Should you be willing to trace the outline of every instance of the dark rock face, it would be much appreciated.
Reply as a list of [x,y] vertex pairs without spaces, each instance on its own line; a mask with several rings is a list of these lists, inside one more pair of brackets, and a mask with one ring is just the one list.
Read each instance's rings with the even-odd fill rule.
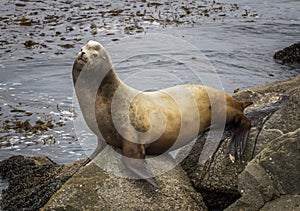
[[[205,143],[205,138],[198,140],[190,154],[182,163],[182,166],[188,174],[194,186],[202,195],[208,208],[224,209],[244,194],[239,189],[239,176],[244,170],[250,161],[268,146],[269,142],[289,132],[292,132],[300,128],[300,115],[298,109],[300,106],[299,102],[300,96],[300,76],[289,80],[275,83],[253,88],[239,93],[235,97],[241,100],[250,100],[254,102],[254,105],[248,108],[246,112],[248,117],[252,120],[252,128],[248,140],[245,152],[239,161],[232,164],[228,157],[228,151],[231,138],[228,136],[222,141],[213,156],[204,163],[199,163],[199,157]],[[295,177],[299,174],[300,168],[293,165],[294,169],[290,174],[291,177]],[[275,191],[269,200],[274,199],[283,193]],[[288,165],[279,166],[283,172],[287,171]],[[259,201],[251,201],[251,203],[262,204],[266,202],[261,200]],[[255,187],[258,183],[252,183]],[[288,153],[291,149],[286,149]],[[257,196],[255,200],[260,200]],[[256,171],[261,170],[257,167]],[[291,189],[291,186],[285,185]]]
[[[9,185],[8,189],[3,191],[3,197],[2,208],[5,210],[17,210],[23,208],[31,209],[33,210],[39,208],[42,204],[46,203],[49,197],[58,189],[49,184],[54,182],[48,177],[55,173],[58,168],[58,166],[46,158],[25,158],[22,156],[16,156],[4,161],[0,163],[1,175],[8,179],[10,185]],[[47,190],[47,187],[53,190]]]
[[74,168],[79,167],[74,164],[73,169],[70,165],[64,166],[59,166],[46,157],[31,157],[15,156],[1,162],[0,163],[0,175],[8,180],[10,186],[5,190],[3,191],[2,198],[2,210],[37,210],[45,204],[50,198],[62,185],[69,178],[70,174]]
[[287,64],[288,63],[292,64],[295,63],[300,64],[300,42],[298,42],[275,53],[273,57],[275,60],[283,64]]

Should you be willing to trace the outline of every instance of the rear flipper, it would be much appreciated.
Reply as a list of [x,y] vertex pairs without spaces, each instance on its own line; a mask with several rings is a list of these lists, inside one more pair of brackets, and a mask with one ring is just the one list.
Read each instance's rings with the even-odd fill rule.
[[155,178],[155,177],[149,168],[145,160],[145,146],[140,144],[133,143],[128,141],[123,141],[122,146],[123,154],[122,161],[125,166],[133,173],[139,177],[139,178],[144,179],[156,187],[160,187],[159,186]]
[[249,119],[246,116],[242,115],[240,116],[235,118],[235,122],[234,122],[236,129],[234,132],[232,139],[230,144],[229,155],[230,160],[234,163],[236,159],[236,157],[240,158],[240,157],[243,153],[244,152],[251,127],[251,123]]

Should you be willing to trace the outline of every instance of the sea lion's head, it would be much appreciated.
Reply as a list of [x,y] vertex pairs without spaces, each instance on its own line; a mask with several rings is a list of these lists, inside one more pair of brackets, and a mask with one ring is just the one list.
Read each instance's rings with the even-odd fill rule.
[[74,85],[77,80],[79,76],[84,71],[86,76],[88,74],[89,78],[97,77],[98,78],[102,75],[106,75],[112,68],[112,63],[110,58],[109,55],[105,49],[99,42],[93,41],[91,40],[81,48],[80,52],[78,52],[73,65],[73,70],[72,72]]

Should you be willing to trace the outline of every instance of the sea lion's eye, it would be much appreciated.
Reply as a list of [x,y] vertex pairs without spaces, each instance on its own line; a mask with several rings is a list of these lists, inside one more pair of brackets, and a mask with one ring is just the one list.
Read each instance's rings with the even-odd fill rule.
[[98,51],[101,49],[101,45],[99,44],[98,43],[95,47],[95,50]]
[[92,57],[97,57],[99,55],[96,53],[91,54],[94,56]]

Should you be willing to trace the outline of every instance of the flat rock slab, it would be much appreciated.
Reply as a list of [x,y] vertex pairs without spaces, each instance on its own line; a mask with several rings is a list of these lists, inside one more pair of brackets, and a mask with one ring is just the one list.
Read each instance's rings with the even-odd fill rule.
[[[90,163],[83,167],[72,177],[66,182],[58,192],[54,194],[46,205],[41,209],[45,211],[48,210],[207,210],[200,194],[195,191],[184,171],[178,166],[164,174],[156,177],[160,187],[156,188],[144,180],[140,180],[123,178],[108,173],[94,163]],[[157,160],[155,164],[167,167],[172,164],[173,160],[170,156],[165,156],[163,160]],[[129,171],[119,162],[115,163],[110,167],[124,172]]]

